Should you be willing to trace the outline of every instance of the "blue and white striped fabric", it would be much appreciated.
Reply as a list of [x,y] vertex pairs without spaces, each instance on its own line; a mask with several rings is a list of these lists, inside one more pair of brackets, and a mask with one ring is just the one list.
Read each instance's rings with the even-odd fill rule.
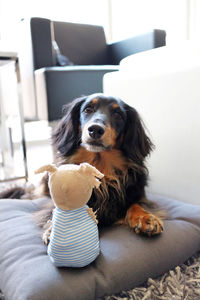
[[50,238],[50,242],[48,246],[48,254],[51,260],[56,266],[61,267],[83,267],[89,264],[96,259],[99,254],[100,250],[99,245],[99,238],[97,225],[89,214],[87,210],[88,206],[86,205],[78,209],[72,210],[63,210],[57,207],[55,208],[53,216],[52,230]]

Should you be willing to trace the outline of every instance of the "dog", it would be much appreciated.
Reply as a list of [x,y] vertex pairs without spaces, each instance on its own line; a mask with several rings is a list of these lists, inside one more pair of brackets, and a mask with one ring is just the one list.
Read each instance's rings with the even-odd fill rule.
[[[84,96],[74,100],[64,108],[65,114],[53,131],[52,136],[52,142],[55,155],[55,161],[56,165],[67,164],[78,164],[86,162],[96,167],[100,172],[104,174],[100,188],[94,190],[88,204],[96,213],[100,227],[116,224],[125,224],[134,230],[136,234],[145,234],[149,236],[160,234],[163,230],[163,224],[161,218],[146,208],[152,205],[145,196],[145,187],[147,186],[148,172],[145,162],[146,158],[150,154],[154,147],[150,139],[147,135],[142,121],[137,111],[118,98],[101,94],[93,94],[88,96]],[[45,230],[43,238],[47,244],[51,229],[51,224],[50,220],[52,216],[53,205],[52,201],[49,201],[49,206],[41,210],[38,214],[38,219],[43,220],[40,224]],[[48,176],[43,179],[43,193],[49,195],[48,186]]]

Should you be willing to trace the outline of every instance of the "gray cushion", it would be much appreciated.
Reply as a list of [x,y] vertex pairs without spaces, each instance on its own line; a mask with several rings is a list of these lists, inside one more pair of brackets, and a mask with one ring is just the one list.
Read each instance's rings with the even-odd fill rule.
[[115,226],[102,230],[100,234],[100,239],[101,253],[97,260],[89,266],[81,269],[63,268],[56,268],[51,262],[46,253],[46,247],[43,243],[40,237],[40,230],[35,224],[32,217],[32,213],[38,209],[46,200],[45,198],[33,201],[27,200],[2,200],[0,203],[0,287],[8,300],[31,300],[35,299],[48,300],[61,300],[65,299],[74,300],[81,300],[94,299],[132,288],[144,282],[149,277],[155,277],[180,264],[200,249],[200,206],[191,205],[157,196],[150,196],[150,198],[155,199],[170,211],[170,219],[164,222],[164,232],[159,236],[151,238],[136,235],[128,228],[124,226]]

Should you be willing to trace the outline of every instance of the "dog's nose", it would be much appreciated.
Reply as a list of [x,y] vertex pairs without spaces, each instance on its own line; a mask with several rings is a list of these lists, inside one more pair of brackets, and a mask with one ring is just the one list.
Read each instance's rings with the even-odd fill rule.
[[89,127],[88,130],[89,134],[93,139],[97,139],[101,138],[101,137],[105,132],[104,128],[99,125],[93,125]]

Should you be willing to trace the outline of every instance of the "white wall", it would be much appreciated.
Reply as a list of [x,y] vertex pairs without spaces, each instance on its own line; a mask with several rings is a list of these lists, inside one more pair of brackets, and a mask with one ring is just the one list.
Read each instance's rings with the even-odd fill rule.
[[0,38],[5,40],[9,37],[10,40],[17,42],[17,37],[15,29],[17,25],[22,18],[39,17],[49,18],[53,20],[73,22],[94,24],[99,25],[103,25],[107,31],[109,25],[108,14],[108,7],[109,3],[108,0],[41,0],[0,0]]
[[116,40],[127,37],[156,28],[167,30],[167,42],[173,44],[186,39],[200,39],[200,0],[56,0],[15,0],[0,0],[0,39],[5,39],[9,38],[13,44],[17,42],[18,38],[16,32],[17,28],[16,26],[19,22],[21,18],[40,17],[49,18],[55,20],[84,23],[98,24],[104,26],[108,40]]
[[137,34],[148,31],[152,29],[163,29],[167,31],[167,44],[173,44],[186,39],[196,38],[200,39],[200,0],[122,0],[110,0],[111,4],[111,13],[112,35],[113,40],[119,39]]

